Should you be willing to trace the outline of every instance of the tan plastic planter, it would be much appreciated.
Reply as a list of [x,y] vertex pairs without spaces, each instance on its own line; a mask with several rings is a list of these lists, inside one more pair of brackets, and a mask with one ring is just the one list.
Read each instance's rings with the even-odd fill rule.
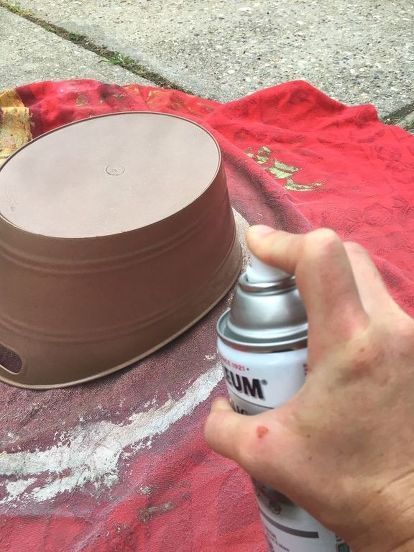
[[124,367],[156,350],[200,319],[231,287],[239,272],[241,260],[219,147],[211,135],[201,127],[180,117],[146,112],[133,112],[97,117],[71,124],[46,134],[21,149],[0,168],[0,380],[22,387],[41,388],[65,386],[93,379]]

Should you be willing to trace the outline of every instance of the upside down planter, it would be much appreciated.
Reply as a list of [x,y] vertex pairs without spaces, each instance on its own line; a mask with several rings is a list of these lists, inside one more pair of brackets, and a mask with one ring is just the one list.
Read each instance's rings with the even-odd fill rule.
[[82,382],[116,371],[149,354],[174,338],[197,321],[225,295],[238,275],[241,259],[219,147],[213,137],[197,124],[176,116],[146,112],[132,112],[100,116],[70,124],[43,135],[19,150],[0,168],[0,379],[12,385],[34,388],[60,387]]

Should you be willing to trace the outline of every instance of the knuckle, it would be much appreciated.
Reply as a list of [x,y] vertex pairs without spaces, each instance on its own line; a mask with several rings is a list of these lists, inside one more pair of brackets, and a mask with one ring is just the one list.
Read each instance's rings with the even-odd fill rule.
[[381,362],[384,356],[384,352],[383,348],[376,338],[368,338],[356,343],[353,349],[351,356],[350,369],[353,375],[358,376],[368,376],[374,373],[376,369]]
[[347,358],[345,371],[347,379],[356,380],[365,378],[379,382],[383,385],[387,384],[396,372],[409,363],[411,367],[414,354],[414,322],[407,315],[406,319],[394,320],[392,335],[389,331],[389,326],[385,327],[382,323],[376,324],[363,336],[356,339],[352,345],[349,356]]
[[386,347],[382,333],[381,328],[371,322],[363,329],[359,328],[344,345],[344,355],[345,363],[349,365],[349,366],[362,367],[370,365],[376,358],[382,354]]
[[339,243],[342,243],[339,237],[334,230],[327,228],[321,228],[311,232],[307,235],[308,241],[313,247],[325,248],[335,246]]
[[414,320],[410,317],[409,316],[404,314],[401,318],[401,320],[398,325],[399,330],[404,338],[408,340],[409,340],[411,344],[414,340]]
[[366,339],[359,343],[354,354],[354,362],[357,367],[364,368],[369,368],[378,361],[382,354],[382,348],[379,343],[377,339],[371,338],[373,339]]
[[343,249],[343,243],[342,241],[335,231],[328,228],[322,228],[313,231],[305,235],[303,246],[303,256],[309,259],[313,259],[324,258]]
[[393,332],[394,336],[393,338],[394,346],[400,351],[402,355],[407,355],[411,357],[414,355],[414,320],[406,315],[404,315],[395,323]]

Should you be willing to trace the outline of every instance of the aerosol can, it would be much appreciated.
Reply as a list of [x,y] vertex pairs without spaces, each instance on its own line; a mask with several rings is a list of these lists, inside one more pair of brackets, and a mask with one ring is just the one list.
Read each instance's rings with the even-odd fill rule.
[[[241,414],[252,415],[281,406],[295,394],[305,382],[307,363],[307,319],[305,309],[297,288],[294,276],[283,271],[265,264],[251,255],[251,261],[246,271],[239,277],[231,307],[218,321],[218,351],[222,364],[232,407]],[[275,552],[351,552],[346,544],[307,513],[278,492],[254,481],[260,514],[270,549]]]

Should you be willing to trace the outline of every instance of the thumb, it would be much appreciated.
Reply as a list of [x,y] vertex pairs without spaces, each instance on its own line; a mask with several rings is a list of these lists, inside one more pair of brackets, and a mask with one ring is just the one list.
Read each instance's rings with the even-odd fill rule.
[[233,410],[228,400],[221,398],[213,402],[210,413],[205,423],[204,434],[207,442],[211,448],[223,456],[239,461],[240,451],[240,436],[245,430],[246,422],[248,422],[248,418],[237,413]]
[[251,416],[242,415],[234,412],[228,401],[224,399],[218,399],[213,404],[205,425],[205,437],[210,447],[218,453],[235,461],[251,475],[261,481],[274,483],[284,471],[284,456],[279,454],[279,446],[286,440],[285,429],[278,419],[278,412],[274,410]]

